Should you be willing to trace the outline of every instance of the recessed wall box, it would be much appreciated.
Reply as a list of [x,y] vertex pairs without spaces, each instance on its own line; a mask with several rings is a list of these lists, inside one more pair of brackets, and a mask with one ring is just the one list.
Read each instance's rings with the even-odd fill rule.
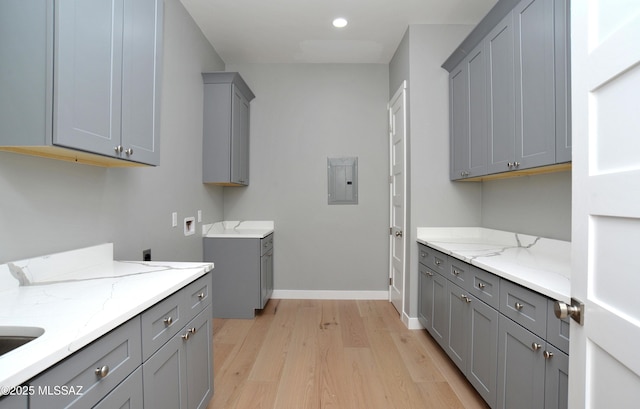
[[196,225],[194,217],[188,217],[184,219],[184,234],[185,236],[192,235],[195,233],[195,225]]
[[328,205],[341,204],[358,204],[358,157],[337,157],[335,158],[327,158],[328,178]]

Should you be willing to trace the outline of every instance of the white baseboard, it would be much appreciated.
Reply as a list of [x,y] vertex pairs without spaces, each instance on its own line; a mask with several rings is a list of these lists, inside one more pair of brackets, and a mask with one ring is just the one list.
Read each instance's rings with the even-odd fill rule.
[[389,291],[351,291],[329,290],[280,290],[274,289],[271,299],[311,299],[334,300],[389,300]]
[[408,329],[413,330],[420,330],[425,328],[422,325],[416,317],[410,317],[404,313],[402,315],[402,321]]

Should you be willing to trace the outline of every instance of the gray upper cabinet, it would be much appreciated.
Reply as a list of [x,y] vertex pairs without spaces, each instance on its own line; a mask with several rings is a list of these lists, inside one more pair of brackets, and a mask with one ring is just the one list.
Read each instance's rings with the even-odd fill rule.
[[[460,46],[443,65],[450,73],[451,179],[455,180],[548,166],[571,161],[569,61],[568,0],[500,0]],[[485,73],[485,82],[479,81],[481,71]]]
[[554,42],[554,0],[524,0],[514,9],[515,59],[515,126],[515,153],[514,162],[519,164],[520,169],[542,166],[555,163],[556,136],[555,131],[555,117]]
[[[99,2],[73,1],[53,1],[24,2],[10,0],[0,5],[1,19],[13,21],[7,25],[10,34],[0,39],[0,56],[3,61],[11,61],[11,68],[0,71],[3,81],[9,78],[11,85],[0,97],[2,108],[20,100],[19,107],[3,113],[0,123],[0,144],[4,150],[107,166],[129,166],[139,164],[157,165],[159,161],[159,103],[160,99],[163,4],[162,0],[115,0]],[[17,38],[25,39],[29,47],[10,45]]]
[[451,179],[454,180],[486,174],[487,158],[486,154],[487,138],[486,89],[486,68],[484,43],[480,43],[472,52],[450,75],[450,116],[451,138]]
[[511,165],[514,161],[515,149],[515,137],[514,76],[513,71],[514,55],[513,32],[513,19],[510,13],[489,33],[487,40],[487,62],[489,127],[488,140],[488,173],[503,172],[510,169]]
[[250,102],[255,96],[248,86],[239,74],[234,72],[202,73],[204,84],[204,124],[203,147],[203,183],[209,183],[227,186],[245,186],[249,184]]

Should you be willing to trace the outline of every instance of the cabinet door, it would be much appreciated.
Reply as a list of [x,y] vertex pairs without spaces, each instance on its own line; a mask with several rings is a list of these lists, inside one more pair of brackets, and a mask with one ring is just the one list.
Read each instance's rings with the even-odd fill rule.
[[441,275],[436,273],[433,277],[433,313],[431,325],[429,332],[440,345],[443,349],[447,349],[449,314],[448,292],[447,285],[448,280]]
[[123,36],[122,83],[122,133],[121,144],[124,150],[123,157],[130,160],[157,165],[159,161],[159,132],[160,122],[159,118],[160,88],[162,78],[161,69],[163,2],[158,0],[125,0]]
[[126,380],[121,383],[93,408],[95,409],[135,409],[143,407],[142,378],[142,367],[138,367]]
[[261,294],[260,308],[262,309],[266,304],[270,298],[273,291],[273,250],[268,251],[268,252],[261,256],[260,280]]
[[506,172],[512,168],[508,165],[514,161],[515,153],[515,147],[514,74],[513,70],[514,58],[514,47],[512,13],[510,13],[490,32],[486,40],[487,76],[487,89],[489,114],[488,119],[488,162],[487,169],[488,173]]
[[462,61],[450,74],[449,79],[450,111],[451,172],[450,176],[451,180],[461,179],[467,177],[470,151],[469,140],[469,114],[468,75],[466,61]]
[[447,323],[448,329],[447,346],[445,350],[451,359],[462,372],[466,373],[467,353],[467,348],[469,307],[467,302],[468,298],[466,292],[452,282],[447,282],[447,299],[449,310],[449,314]]
[[539,337],[504,316],[499,317],[499,340],[498,371],[497,400],[497,408],[504,409],[516,408],[523,409],[538,409],[544,407],[545,361],[543,357],[544,341]]
[[515,161],[519,163],[519,169],[541,166],[555,163],[556,140],[555,135],[555,102],[554,31],[553,0],[523,0],[514,8],[515,60],[515,120],[516,130]]
[[121,132],[122,43],[124,0],[74,1],[57,1],[55,11],[55,22],[56,30],[54,50],[54,127],[53,144],[60,145],[110,156],[115,156],[114,148],[120,144]]
[[249,185],[249,121],[250,117],[249,112],[249,101],[240,91],[235,85],[233,85],[232,106],[232,126],[231,149],[231,182],[245,185]]
[[188,338],[184,343],[186,350],[186,368],[187,370],[186,381],[188,409],[205,409],[207,406],[213,394],[213,349],[211,319],[212,312],[210,304],[206,309],[201,312],[188,326],[192,330]]
[[568,355],[562,352],[551,345],[547,344],[545,351],[546,364],[545,369],[545,409],[566,409],[568,406],[568,369],[569,359]]
[[435,273],[431,272],[426,266],[419,264],[419,284],[418,307],[418,319],[425,329],[430,329],[432,322],[433,310],[434,280],[433,278]]
[[491,407],[495,407],[497,392],[498,343],[498,311],[473,297],[469,297],[469,312],[467,337],[469,350],[466,374],[468,380]]
[[554,30],[555,58],[555,103],[556,145],[556,162],[561,163],[571,161],[572,157],[570,82],[570,52],[571,48],[569,31],[570,21],[569,0],[555,0]]
[[187,393],[186,389],[187,381],[186,373],[187,374],[184,342],[187,342],[179,334],[175,336],[170,340],[143,364],[143,385],[144,407],[148,409],[187,409]]
[[23,396],[4,396],[0,397],[0,409],[28,409],[28,395]]

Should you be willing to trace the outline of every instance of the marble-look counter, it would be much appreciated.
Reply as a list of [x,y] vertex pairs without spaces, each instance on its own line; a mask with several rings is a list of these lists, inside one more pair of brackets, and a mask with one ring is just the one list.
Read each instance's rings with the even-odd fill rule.
[[0,266],[0,334],[3,327],[35,327],[45,330],[40,337],[0,357],[0,390],[19,385],[75,352],[213,269],[213,263],[113,261],[113,244],[105,244],[83,249],[8,263]]
[[270,234],[274,231],[274,221],[223,221],[211,224],[203,225],[202,230],[203,237],[216,238],[263,238]]
[[570,303],[571,250],[571,242],[483,228],[462,228],[417,228],[417,241],[428,246],[547,296],[553,299]]

